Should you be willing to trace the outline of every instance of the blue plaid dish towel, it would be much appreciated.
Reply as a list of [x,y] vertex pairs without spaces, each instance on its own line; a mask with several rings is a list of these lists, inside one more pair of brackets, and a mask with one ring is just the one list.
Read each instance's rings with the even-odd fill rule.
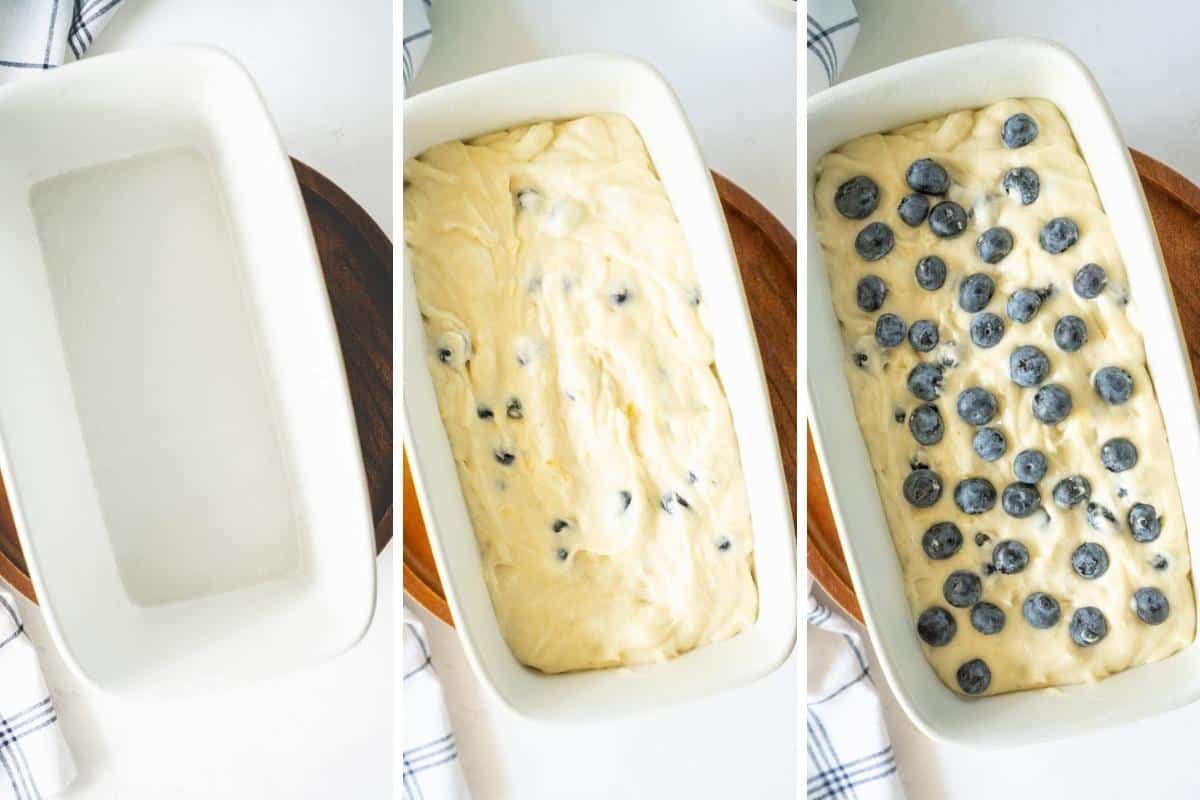
[[809,0],[807,20],[808,80],[808,96],[827,88],[835,82],[856,40],[859,29],[859,19],[853,0]]
[[123,0],[0,0],[0,84],[66,63],[68,52],[74,60],[80,58],[116,13]]
[[441,687],[424,630],[420,623],[406,615],[404,624],[403,661],[403,787],[405,800],[469,800],[470,796],[457,755],[457,748],[447,712]]

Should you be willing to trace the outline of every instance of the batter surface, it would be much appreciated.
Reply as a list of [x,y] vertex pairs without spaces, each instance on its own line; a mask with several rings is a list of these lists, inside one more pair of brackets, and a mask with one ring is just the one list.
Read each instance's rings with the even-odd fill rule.
[[1174,470],[1121,258],[1087,167],[1064,118],[1054,105],[1037,99],[1008,101],[848,142],[819,162],[814,200],[831,289],[846,344],[846,373],[907,587],[916,632],[939,679],[959,693],[987,694],[1097,680],[1127,668],[1168,657],[1195,639],[1195,614],[1187,539]]
[[705,309],[684,235],[637,131],[627,118],[603,114],[560,123],[542,123],[433,148],[405,164],[405,232],[429,349],[429,366],[485,568],[485,577],[504,637],[520,662],[548,673],[660,661],[736,634],[753,623],[758,613],[749,510],[730,412],[715,366]]

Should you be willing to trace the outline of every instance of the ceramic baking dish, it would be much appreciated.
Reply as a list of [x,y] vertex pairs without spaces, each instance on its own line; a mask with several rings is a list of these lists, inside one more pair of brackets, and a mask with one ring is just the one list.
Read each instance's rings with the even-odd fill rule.
[[163,697],[260,678],[332,656],[358,641],[373,613],[375,581],[372,527],[355,424],[329,302],[295,175],[252,80],[230,57],[210,49],[174,48],[105,55],[0,88],[0,328],[0,466],[35,588],[56,646],[83,681],[117,694]]
[[416,489],[447,598],[468,658],[483,684],[504,704],[529,717],[577,722],[634,715],[743,684],[765,675],[784,661],[794,645],[796,607],[794,529],[762,367],[732,247],[716,192],[679,103],[666,83],[647,65],[628,58],[605,55],[575,55],[511,67],[420,94],[404,102],[404,158],[410,158],[443,141],[466,138],[529,122],[566,119],[602,111],[627,115],[639,129],[688,239],[714,331],[716,360],[731,407],[751,508],[760,609],[756,625],[730,640],[703,647],[668,662],[629,669],[612,669],[548,676],[518,664],[502,638],[483,577],[482,564],[428,370],[427,347],[406,252],[403,306],[403,418]]
[[[1008,746],[1079,734],[1171,709],[1200,699],[1200,646],[1196,642],[1169,659],[1129,670],[1097,683],[966,700],[943,686],[927,663],[913,628],[901,572],[844,375],[844,353],[810,203],[808,226],[808,388],[814,437],[840,536],[875,651],[896,697],[917,726],[934,738],[975,746]],[[1014,97],[1041,97],[1054,103],[1063,111],[1088,164],[1124,260],[1178,476],[1194,475],[1200,467],[1200,428],[1194,384],[1165,268],[1137,176],[1112,114],[1089,71],[1068,51],[1054,43],[1022,38],[995,40],[935,53],[839,85],[810,99],[808,107],[808,160],[806,190],[811,198],[815,183],[814,166],[820,157],[851,138]],[[1183,492],[1183,503],[1193,556],[1200,555],[1200,494]]]

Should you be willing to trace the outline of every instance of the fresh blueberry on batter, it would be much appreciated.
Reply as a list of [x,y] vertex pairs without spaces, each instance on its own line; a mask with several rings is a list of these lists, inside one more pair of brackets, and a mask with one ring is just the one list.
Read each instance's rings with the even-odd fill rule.
[[1030,483],[1016,482],[1005,487],[1001,499],[1002,508],[1009,515],[1016,518],[1026,518],[1035,512],[1041,505],[1041,499],[1040,492],[1034,484]]
[[930,200],[922,194],[914,193],[906,196],[901,200],[897,210],[902,222],[911,227],[916,227],[923,223],[927,216],[930,208]]
[[1013,466],[1014,475],[1021,482],[1033,484],[1041,480],[1048,468],[1047,458],[1041,451],[1034,449],[1026,449],[1017,454],[1014,459]]
[[993,427],[979,429],[974,436],[972,442],[973,449],[980,458],[987,462],[994,462],[1004,455],[1007,449],[1007,441],[1000,429]]
[[1073,508],[1088,500],[1091,495],[1091,485],[1087,478],[1081,475],[1073,475],[1059,481],[1055,486],[1052,493],[1055,502],[1063,508]]
[[1010,376],[1017,385],[1027,388],[1031,388],[1040,384],[1046,379],[1050,370],[1049,360],[1041,350],[1034,346],[1026,345],[1015,349],[1010,356],[1009,362],[1010,370]]
[[884,348],[892,348],[898,346],[904,341],[907,327],[903,320],[896,314],[886,313],[877,318],[874,336],[877,343]]
[[843,216],[850,219],[863,219],[871,215],[878,206],[880,195],[877,184],[870,178],[866,176],[857,176],[841,184],[835,192],[834,202],[836,210]]
[[985,662],[981,659],[976,658],[966,662],[959,667],[956,673],[956,680],[961,690],[967,695],[978,695],[986,691],[991,682],[991,671]]
[[951,522],[939,522],[929,527],[922,536],[922,547],[928,557],[935,560],[943,560],[951,557],[959,551],[963,543],[963,536],[958,526]]
[[1122,437],[1117,437],[1107,441],[1102,445],[1100,454],[1102,463],[1109,472],[1122,472],[1130,469],[1137,463],[1138,457],[1137,448],[1129,440]]
[[913,348],[919,352],[928,352],[934,349],[939,342],[939,332],[936,324],[930,320],[918,320],[909,327],[908,338]]
[[1028,145],[1037,138],[1039,130],[1036,121],[1029,115],[1022,112],[1010,116],[1003,124],[1001,131],[1001,139],[1007,149],[1016,149]]
[[1010,231],[1002,227],[993,227],[983,232],[976,241],[976,252],[980,259],[989,264],[997,264],[1009,254],[1013,247],[1013,237]]
[[1014,540],[1006,540],[997,544],[993,552],[992,563],[1000,573],[1008,575],[1016,574],[1024,570],[1028,565],[1030,558],[1028,550],[1021,542]]
[[1086,299],[1093,299],[1099,296],[1104,290],[1107,284],[1107,277],[1104,269],[1095,263],[1089,263],[1082,266],[1075,274],[1073,281],[1073,287],[1076,294],[1080,297]]
[[985,635],[994,635],[1003,629],[1006,619],[1004,611],[992,603],[983,601],[978,603],[971,609],[970,616],[971,624],[976,630]]
[[482,420],[489,420],[494,418],[494,412],[487,406],[479,405],[476,410],[477,417]]
[[970,387],[959,394],[956,403],[956,408],[959,415],[965,422],[976,427],[985,425],[993,419],[998,410],[998,404],[994,395],[989,391],[981,387]]
[[944,195],[949,190],[950,182],[948,174],[944,167],[929,158],[923,158],[912,163],[906,172],[906,184],[916,192],[932,195]]
[[1157,539],[1161,530],[1161,523],[1154,506],[1146,503],[1137,503],[1131,509],[1128,515],[1128,522],[1132,537],[1136,542],[1145,543]]
[[948,200],[941,202],[934,206],[929,215],[929,222],[930,228],[935,235],[941,238],[954,238],[962,234],[967,225],[968,217],[966,212],[960,204]]
[[924,404],[917,407],[908,418],[909,428],[915,440],[923,446],[928,446],[938,443],[944,435],[944,424],[937,406],[930,404]]
[[1022,615],[1031,626],[1037,629],[1047,629],[1056,625],[1060,618],[1061,612],[1059,604],[1057,600],[1045,592],[1035,592],[1027,597],[1022,606]]
[[907,378],[907,386],[910,392],[920,400],[933,401],[939,396],[943,383],[943,369],[939,364],[923,363],[918,363],[910,372]]
[[1081,647],[1089,647],[1101,641],[1108,634],[1108,626],[1106,618],[1100,610],[1093,606],[1087,606],[1076,609],[1068,626],[1072,642]]
[[947,268],[943,259],[935,255],[930,255],[919,260],[915,268],[915,275],[916,281],[921,288],[927,291],[936,291],[944,285],[947,274]]
[[552,530],[556,533],[560,533],[569,526],[569,522],[560,518],[555,520],[552,524]]
[[1002,317],[990,312],[984,312],[973,318],[970,324],[970,335],[973,343],[982,348],[990,348],[995,346],[1002,340],[1005,330],[1005,325]]
[[1054,255],[1061,254],[1078,242],[1079,234],[1078,227],[1074,221],[1065,217],[1058,217],[1049,221],[1043,228],[1039,235],[1039,242],[1044,250]]
[[1158,571],[1164,571],[1168,568],[1169,564],[1168,560],[1160,554],[1153,556],[1150,562],[1152,568]]
[[1104,401],[1111,405],[1119,405],[1125,403],[1132,394],[1133,386],[1132,375],[1120,367],[1110,366],[1102,368],[1096,372],[1093,381],[1095,390]]
[[1077,575],[1088,580],[1093,580],[1103,575],[1109,567],[1109,559],[1106,549],[1098,543],[1092,542],[1086,542],[1076,547],[1071,556],[1071,565]]
[[518,398],[514,397],[508,400],[506,404],[506,415],[509,419],[518,420],[523,419],[523,408],[521,402]]
[[509,466],[514,462],[516,457],[515,454],[510,451],[499,449],[494,451],[494,459],[500,464],[504,466]]
[[902,489],[904,497],[913,506],[922,508],[932,506],[940,499],[942,491],[942,482],[940,476],[930,469],[914,469],[904,480]]
[[1152,625],[1158,625],[1165,621],[1169,615],[1170,611],[1169,603],[1166,597],[1159,589],[1152,587],[1139,588],[1134,594],[1133,599],[1134,609],[1137,617],[1144,623]]
[[1016,167],[1008,171],[1003,178],[1002,187],[1006,194],[1017,197],[1023,205],[1030,205],[1036,201],[1040,192],[1040,183],[1037,173],[1028,167]]
[[857,235],[855,241],[855,250],[862,259],[869,262],[878,261],[887,255],[892,249],[894,245],[894,235],[891,229],[886,224],[877,221],[868,224]]
[[961,308],[970,313],[975,313],[983,310],[991,300],[995,290],[994,280],[984,273],[976,273],[967,277],[960,286],[959,293],[959,303]]
[[1053,425],[1062,421],[1070,414],[1073,408],[1073,403],[1069,393],[1066,388],[1058,384],[1046,384],[1038,389],[1034,396],[1032,406],[1034,416],[1044,424]]
[[1086,517],[1088,526],[1098,532],[1110,532],[1114,530],[1116,526],[1117,519],[1115,515],[1109,508],[1095,501],[1089,501],[1086,510]]
[[997,498],[997,493],[991,482],[984,478],[974,477],[959,482],[954,491],[954,500],[959,509],[965,513],[974,515],[983,513],[993,508]]
[[946,609],[934,606],[920,613],[917,624],[917,631],[920,638],[927,644],[934,647],[946,646],[955,636],[957,627],[953,615]]
[[1009,318],[1018,323],[1028,323],[1036,316],[1044,299],[1041,291],[1029,288],[1022,288],[1015,291],[1010,297],[1007,303],[1006,310]]
[[1082,319],[1073,315],[1067,315],[1058,320],[1053,331],[1053,337],[1057,346],[1065,352],[1074,352],[1080,349],[1087,341],[1088,337],[1086,325]]
[[978,575],[964,570],[958,570],[951,573],[944,583],[943,590],[944,597],[950,605],[959,608],[968,608],[980,600],[982,593],[982,583]]
[[883,304],[887,295],[887,287],[883,280],[875,275],[868,275],[858,281],[856,289],[856,301],[859,308],[868,313],[877,311]]

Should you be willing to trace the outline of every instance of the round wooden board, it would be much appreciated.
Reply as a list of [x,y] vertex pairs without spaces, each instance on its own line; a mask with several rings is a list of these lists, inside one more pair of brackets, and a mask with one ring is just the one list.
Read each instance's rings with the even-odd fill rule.
[[[1181,175],[1160,162],[1136,150],[1131,150],[1134,164],[1140,177],[1163,253],[1182,327],[1188,347],[1194,376],[1200,374],[1200,282],[1194,278],[1195,265],[1200,262],[1200,188]],[[834,601],[853,617],[862,622],[862,614],[841,546],[811,437],[807,436],[808,532],[808,567],[814,578]]]
[[[292,159],[311,225],[332,306],[355,413],[373,514],[377,549],[381,551],[392,538],[392,243],[370,216],[336,185],[304,163]],[[0,578],[22,595],[36,604],[34,590],[17,536],[6,495],[0,485]]]
[[[769,211],[739,187],[715,172],[713,176],[734,246],[753,320],[766,375],[786,478],[790,487],[793,518],[796,511],[796,331],[797,327],[796,298],[797,255],[795,238]],[[404,495],[404,588],[409,597],[447,624],[453,625],[414,490],[406,457],[403,464]]]

